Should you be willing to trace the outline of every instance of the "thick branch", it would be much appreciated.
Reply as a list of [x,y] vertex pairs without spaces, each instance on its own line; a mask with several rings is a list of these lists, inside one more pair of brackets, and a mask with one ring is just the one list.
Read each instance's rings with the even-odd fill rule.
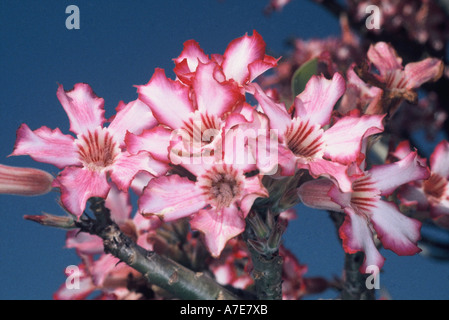
[[104,249],[106,253],[110,253],[141,273],[149,282],[162,288],[170,292],[180,299],[190,299],[213,300],[219,299],[226,300],[233,300],[237,298],[234,295],[216,283],[213,279],[202,273],[196,273],[169,259],[159,255],[154,252],[145,250],[121,232],[117,224],[112,221],[110,217],[109,211],[104,205],[104,200],[96,197],[91,200],[91,208],[97,219],[77,222],[78,226],[82,231],[97,235],[103,239]]
[[90,198],[91,209],[95,215],[95,219],[81,217],[79,220],[74,216],[59,217],[47,214],[40,216],[25,216],[25,219],[37,222],[43,225],[67,229],[80,229],[81,232],[86,232],[100,237],[103,241],[104,249],[105,253],[111,254],[142,274],[145,279],[150,283],[159,287],[169,292],[179,299],[194,300],[234,300],[238,298],[232,293],[219,285],[215,280],[203,273],[199,272],[196,273],[189,269],[170,259],[160,255],[153,251],[149,251],[139,246],[129,237],[122,233],[118,225],[111,219],[109,210],[105,207],[103,198]]

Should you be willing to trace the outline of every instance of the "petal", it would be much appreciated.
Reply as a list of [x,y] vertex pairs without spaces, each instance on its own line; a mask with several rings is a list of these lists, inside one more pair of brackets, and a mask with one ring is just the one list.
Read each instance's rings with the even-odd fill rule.
[[13,153],[10,155],[29,155],[36,161],[48,163],[52,164],[61,169],[67,166],[80,164],[76,146],[74,142],[75,140],[72,136],[62,134],[59,129],[52,130],[46,127],[42,127],[32,132],[26,124],[22,124],[17,132],[17,138]]
[[177,58],[173,59],[175,63],[174,73],[185,83],[189,83],[197,68],[199,62],[206,63],[209,61],[209,57],[207,56],[199,45],[195,40],[189,40],[185,42],[184,41],[183,50]]
[[283,103],[277,103],[273,100],[258,86],[254,84],[255,91],[254,96],[258,102],[263,111],[267,116],[269,120],[270,128],[277,130],[278,135],[282,136],[289,125],[291,124],[292,120],[291,116],[289,115],[285,106]]
[[338,120],[334,125],[324,132],[323,136],[326,144],[325,153],[324,152],[325,157],[343,164],[349,164],[359,159],[361,151],[363,138],[382,132],[384,128],[382,122],[384,116],[379,116],[375,115],[371,116],[366,115],[361,117],[349,116],[344,117]]
[[138,99],[126,104],[121,101],[117,108],[116,113],[108,127],[109,132],[113,134],[116,141],[119,141],[123,147],[125,136],[128,131],[135,134],[140,134],[143,130],[155,127],[158,123],[148,106],[140,100]]
[[164,162],[169,162],[168,151],[172,137],[172,130],[166,128],[162,126],[158,126],[148,130],[145,130],[139,135],[128,133],[125,138],[126,145],[129,152],[135,154],[144,151],[148,152],[152,155],[154,159]]
[[439,79],[442,75],[444,70],[444,66],[443,62],[439,59],[433,58],[428,58],[421,61],[407,64],[404,69],[406,77],[407,83],[406,87],[410,89],[414,89],[419,87],[423,84],[430,81],[435,81]]
[[157,68],[154,74],[148,83],[142,86],[137,86],[138,90],[139,98],[149,106],[154,116],[159,122],[168,126],[174,129],[183,127],[185,121],[189,120],[190,112],[194,112],[194,109],[189,98],[189,88],[178,81],[174,81],[166,77],[163,69]]
[[396,52],[392,46],[384,42],[378,42],[377,44],[371,45],[367,53],[368,58],[376,67],[379,71],[382,76],[386,73],[390,71],[397,70],[402,70],[402,59],[398,56]]
[[335,183],[328,179],[324,178],[323,179],[319,179],[308,181],[304,183],[297,189],[297,193],[301,201],[305,206],[322,210],[329,210],[337,212],[341,212],[343,211],[341,206],[335,202],[333,200],[329,194],[330,190],[335,187]]
[[199,63],[192,85],[195,95],[199,112],[220,117],[224,114],[233,110],[233,108],[244,101],[245,97],[241,93],[239,88],[235,82],[223,81],[225,82],[219,82],[214,75],[216,72],[220,72],[219,67],[215,62],[212,61],[206,64]]
[[336,182],[342,192],[348,192],[352,191],[352,182],[349,177],[347,171],[349,167],[336,162],[329,161],[322,159],[316,159],[312,161],[305,165],[300,165],[299,168],[309,169],[310,174],[315,178],[324,177],[328,178]]
[[196,187],[195,182],[183,177],[176,175],[158,177],[151,180],[140,197],[138,202],[139,206],[139,212],[144,215],[153,214],[157,215],[167,221],[174,220],[188,216],[196,212],[206,206],[204,199],[202,190]]
[[242,198],[240,202],[240,209],[243,214],[243,218],[246,218],[246,216],[249,212],[254,202],[258,198],[266,198],[269,196],[268,192],[264,186],[263,187],[262,181],[263,175],[256,175],[251,177],[244,179],[243,187],[242,189],[243,193]]
[[249,73],[250,73],[249,80],[251,82],[254,80],[260,75],[270,69],[277,66],[277,62],[281,59],[280,58],[276,59],[273,57],[266,55],[265,55],[263,60],[257,60],[253,62],[248,65]]
[[381,200],[378,200],[375,204],[376,207],[372,209],[371,220],[384,248],[389,249],[400,255],[413,255],[420,252],[421,250],[417,245],[417,243],[420,238],[420,229],[422,224],[418,220],[412,219],[404,215],[396,208],[395,204]]
[[365,273],[368,266],[377,266],[380,270],[384,263],[385,259],[379,252],[374,242],[372,232],[368,225],[367,219],[358,215],[350,208],[345,209],[346,214],[345,219],[339,230],[339,235],[342,240],[342,244],[345,251],[350,254],[353,254],[359,251],[363,251],[365,255],[364,261],[359,270],[361,273]]
[[71,213],[75,215],[79,218],[84,212],[88,198],[97,197],[106,198],[110,188],[106,178],[106,173],[103,171],[92,171],[85,168],[69,167],[64,169],[54,181],[53,186],[61,188],[61,200],[64,207]]
[[224,58],[222,66],[227,79],[233,79],[241,84],[248,82],[250,78],[250,72],[248,66],[256,60],[264,60],[265,54],[265,49],[266,45],[262,37],[254,30],[252,36],[245,35],[230,42],[223,56]]
[[117,224],[121,224],[131,218],[132,207],[130,203],[130,198],[128,193],[120,191],[115,185],[112,185],[107,197],[105,200],[105,207],[110,210],[111,217]]
[[323,126],[327,125],[330,120],[331,114],[336,103],[345,92],[345,80],[339,73],[335,73],[331,80],[326,79],[324,76],[312,76],[308,82],[303,92],[298,95],[294,100],[295,112],[295,116],[300,118],[304,121],[310,120],[311,123]]
[[145,188],[151,180],[155,178],[154,175],[151,174],[145,171],[141,171],[136,174],[136,175],[132,181],[130,187],[134,193],[140,196]]
[[219,257],[228,240],[229,240],[243,232],[245,228],[245,220],[242,218],[241,213],[235,206],[230,206],[232,207],[225,208],[219,211],[213,209],[201,210],[196,214],[194,216],[190,222],[192,228],[201,231],[204,235],[206,244],[210,252],[213,257]]
[[112,180],[117,186],[120,190],[126,192],[130,186],[131,182],[136,175],[140,171],[145,171],[150,173],[154,176],[159,176],[165,174],[169,168],[167,164],[154,160],[147,152],[141,152],[135,155],[122,153],[118,157],[114,162],[110,175]]
[[416,152],[412,152],[407,156],[399,161],[382,165],[374,166],[368,171],[371,175],[373,183],[373,187],[381,191],[381,195],[389,195],[398,187],[412,181],[426,179],[430,176],[430,171],[420,160]]
[[179,63],[184,60],[186,60],[188,64],[189,69],[191,72],[195,72],[199,62],[206,63],[209,61],[209,57],[205,54],[203,50],[199,45],[199,43],[194,40],[186,40],[183,45],[183,50],[177,58],[173,59],[175,63]]
[[430,157],[430,168],[433,173],[436,173],[445,178],[449,178],[449,144],[446,140],[442,140],[442,141],[438,143]]
[[104,114],[104,99],[97,97],[88,84],[82,83],[77,83],[72,90],[68,91],[64,90],[62,85],[59,86],[57,92],[57,96],[68,116],[70,121],[70,130],[77,135],[84,133],[89,130],[94,130],[97,126],[102,126],[105,121]]

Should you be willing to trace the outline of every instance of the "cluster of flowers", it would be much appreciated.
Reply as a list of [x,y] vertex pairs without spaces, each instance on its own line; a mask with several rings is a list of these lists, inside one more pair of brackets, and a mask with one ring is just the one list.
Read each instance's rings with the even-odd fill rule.
[[[382,27],[382,32],[393,33],[402,32],[411,40],[424,45],[428,45],[436,51],[441,51],[449,39],[449,24],[446,14],[442,11],[438,1],[432,0],[394,0],[382,1],[378,0],[370,1],[363,1],[347,0],[349,14],[359,21],[363,22],[367,15],[366,8],[370,5],[376,5],[379,9],[379,23]],[[372,29],[371,32],[381,32],[381,29]]]
[[[249,255],[238,236],[244,232],[247,218],[258,199],[269,199],[272,211],[281,219],[290,220],[289,209],[300,200],[307,206],[344,213],[345,219],[339,231],[346,253],[364,251],[363,271],[369,265],[383,266],[384,260],[376,244],[376,235],[384,247],[402,255],[419,253],[420,222],[402,214],[395,204],[385,199],[399,187],[406,185],[402,198],[409,205],[417,205],[414,195],[419,193],[419,206],[432,206],[434,216],[447,214],[447,177],[447,143],[440,146],[431,160],[430,169],[416,151],[406,150],[401,146],[394,154],[396,160],[376,166],[369,166],[367,151],[382,132],[393,103],[386,98],[408,99],[423,82],[438,79],[443,67],[441,61],[431,58],[402,67],[401,60],[387,43],[373,44],[368,53],[369,61],[380,73],[364,70],[383,86],[372,87],[361,80],[356,73],[348,73],[347,80],[337,71],[329,78],[322,75],[312,75],[303,91],[287,106],[279,100],[275,90],[265,89],[254,80],[277,65],[279,60],[266,54],[266,44],[260,35],[255,31],[231,41],[223,54],[206,54],[196,41],[186,41],[180,55],[174,59],[176,79],[168,79],[163,69],[157,69],[147,84],[137,86],[138,98],[130,103],[120,103],[111,119],[104,119],[104,100],[96,96],[89,85],[80,83],[68,92],[59,86],[57,96],[69,118],[71,135],[45,127],[32,131],[25,123],[19,128],[13,155],[28,155],[38,161],[53,164],[62,170],[52,182],[52,187],[60,189],[62,206],[78,219],[83,213],[90,197],[104,198],[115,222],[138,244],[149,250],[161,250],[177,257],[183,256],[192,267],[207,263],[200,258],[210,254],[208,268],[222,284],[245,288],[253,282],[245,271],[250,267]],[[68,290],[64,285],[56,294],[57,298],[84,298],[95,290],[103,290],[104,297],[139,298],[145,290],[136,272],[126,265],[116,265],[118,259],[102,254],[101,240],[91,235],[68,232],[67,247],[76,248],[83,260],[81,267],[83,283],[81,291]],[[281,245],[284,261],[284,298],[297,298],[327,285],[323,279],[303,280],[305,268]],[[129,193],[131,189],[138,197],[138,212],[133,216]],[[161,234],[183,238],[185,246],[172,245]],[[185,232],[184,221],[198,233]],[[152,298],[164,296],[152,290]],[[208,250],[199,251],[200,243]]]
[[[376,6],[379,10],[377,18],[379,19],[378,23],[381,28],[372,28],[369,32],[378,33],[401,33],[409,39],[422,45],[428,45],[434,50],[438,52],[443,50],[449,38],[449,23],[446,15],[441,7],[445,5],[433,0],[372,0],[368,1],[350,0],[341,2],[335,1],[334,6],[339,6],[345,4],[344,8],[351,17],[356,21],[363,24],[367,16],[373,12],[366,9],[372,6]],[[270,0],[265,9],[266,13],[271,13],[274,11],[280,11],[292,1],[290,0]],[[313,0],[319,4],[323,2],[322,0]]]
[[[421,48],[429,47],[427,51],[436,56],[443,56],[445,52],[445,47],[449,39],[449,23],[445,12],[436,1],[431,0],[403,1],[399,0],[387,1],[353,1],[349,0],[344,4],[335,4],[341,11],[340,19],[341,29],[341,37],[329,37],[321,39],[310,39],[306,40],[299,38],[291,39],[292,53],[283,59],[272,75],[264,76],[260,81],[263,86],[276,86],[281,96],[286,99],[291,99],[291,85],[289,81],[298,67],[313,58],[317,59],[319,63],[319,70],[329,77],[335,72],[340,72],[353,81],[348,87],[348,91],[352,91],[353,87],[360,84],[353,75],[355,66],[362,66],[366,58],[370,59],[373,57],[366,57],[366,49],[371,43],[366,38],[371,33],[378,34],[382,33],[382,37],[400,34],[402,39],[397,42],[405,49],[404,53],[420,52]],[[438,93],[431,88],[427,88],[425,96],[417,102],[415,94],[410,95],[407,99],[394,100],[400,101],[406,111],[397,113],[393,124],[385,129],[390,133],[404,137],[411,135],[418,130],[423,130],[429,139],[434,139],[442,128],[448,116],[445,102],[438,99]],[[367,29],[363,26],[363,33],[368,33],[365,37],[359,36],[352,31],[348,20],[363,25],[369,14],[366,10],[369,5],[375,5],[379,10],[379,29]],[[363,94],[377,95],[376,89],[368,90],[373,86],[382,88],[382,84],[371,77],[364,77],[358,73],[369,86],[364,87]],[[290,1],[271,0],[268,7],[280,12]],[[445,66],[444,78],[449,79],[449,67]],[[343,103],[342,108],[355,108],[351,101],[349,104]],[[408,50],[410,44],[416,48]],[[318,5],[323,2],[317,0]],[[421,85],[417,84],[416,89]]]

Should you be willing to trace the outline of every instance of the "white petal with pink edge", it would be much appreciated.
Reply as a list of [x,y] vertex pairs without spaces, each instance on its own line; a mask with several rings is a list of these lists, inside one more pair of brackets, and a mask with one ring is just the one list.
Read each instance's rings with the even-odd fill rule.
[[231,81],[227,81],[219,82],[215,76],[215,73],[221,73],[218,64],[212,61],[206,64],[199,63],[194,77],[192,86],[194,91],[198,110],[202,113],[213,115],[220,117],[224,114],[233,110],[238,104],[242,103],[245,99],[236,83]]
[[362,144],[363,139],[372,135],[382,132],[384,128],[382,123],[383,117],[375,115],[371,116],[366,115],[361,117],[351,116],[347,116],[340,119],[327,130],[324,132],[323,137],[326,144],[324,156],[332,160],[345,164],[349,164],[356,161],[361,158]]
[[130,153],[135,154],[144,151],[148,152],[152,155],[154,159],[164,162],[169,162],[169,150],[170,142],[172,138],[172,130],[168,129],[163,126],[158,126],[148,130],[145,130],[139,135],[128,133],[125,138],[127,149]]
[[269,118],[269,124],[271,129],[276,129],[279,135],[282,136],[285,132],[288,126],[291,124],[292,120],[291,115],[289,115],[285,106],[283,103],[277,103],[272,99],[257,85],[253,83],[252,87],[255,89],[254,96],[258,102],[264,113]]
[[60,84],[57,91],[57,96],[68,116],[70,121],[70,130],[77,135],[82,134],[89,130],[94,130],[97,126],[102,126],[105,121],[104,114],[104,99],[97,97],[90,86],[84,83],[77,83],[72,90],[66,92]]
[[449,144],[446,140],[442,140],[442,141],[438,143],[430,157],[430,168],[433,173],[436,173],[445,178],[449,178]]
[[304,121],[308,120],[312,123],[324,126],[329,123],[332,111],[336,103],[344,93],[346,89],[345,80],[339,73],[335,73],[330,81],[323,76],[313,75],[306,85],[304,91],[297,96],[294,101],[295,109],[295,116],[300,118]]
[[385,259],[379,252],[374,242],[372,230],[370,228],[369,223],[365,217],[357,215],[351,208],[346,208],[345,211],[346,214],[344,222],[339,230],[339,234],[342,241],[343,247],[346,253],[353,254],[359,251],[363,251],[365,255],[364,261],[359,270],[362,273],[366,273],[367,267],[370,266],[377,266],[380,270],[384,263]]
[[381,200],[378,200],[375,204],[376,207],[372,209],[371,221],[384,248],[389,249],[399,255],[413,255],[420,252],[421,250],[417,245],[417,243],[420,238],[420,229],[422,224],[417,220],[408,217],[399,212],[395,204]]
[[223,55],[224,58],[222,66],[227,79],[233,79],[242,85],[250,80],[250,72],[247,66],[257,60],[264,60],[266,46],[262,37],[254,30],[252,36],[245,35],[232,41],[229,44]]
[[149,106],[154,116],[159,122],[168,126],[174,129],[183,127],[184,121],[188,120],[190,112],[194,111],[194,109],[189,98],[189,88],[180,82],[171,80],[167,78],[163,69],[157,68],[149,82],[145,85],[137,86],[138,90],[139,98]]
[[218,210],[210,209],[202,210],[195,214],[190,222],[192,228],[200,231],[204,234],[206,245],[213,257],[219,257],[223,249],[228,241],[243,232],[245,228],[245,221],[236,206],[232,205],[232,206]]
[[80,164],[78,153],[74,142],[75,140],[72,136],[62,134],[59,129],[52,130],[46,127],[42,127],[32,132],[26,124],[22,124],[17,132],[17,138],[13,153],[10,155],[29,155],[36,161],[48,163],[52,164],[61,169],[67,166]]
[[174,220],[188,216],[198,211],[206,206],[202,190],[196,187],[195,182],[183,177],[176,175],[170,175],[156,178],[151,180],[140,197],[138,202],[139,208],[139,212],[144,215],[149,215],[154,214],[168,221]]
[[430,176],[430,171],[421,161],[416,152],[412,152],[408,156],[397,162],[374,166],[368,170],[371,176],[373,183],[373,187],[377,188],[381,193],[383,195],[389,195],[398,187],[412,181],[426,179]]
[[92,171],[86,168],[72,167],[66,167],[54,181],[53,186],[61,188],[61,200],[64,207],[70,212],[79,218],[84,212],[88,198],[97,197],[106,198],[110,188],[106,178],[106,171]]
[[326,160],[322,159],[315,159],[305,164],[299,164],[297,168],[305,169],[309,169],[310,174],[315,178],[324,177],[328,178],[334,181],[342,192],[348,192],[352,191],[352,182],[348,175],[348,166],[339,163]]
[[158,124],[149,107],[139,99],[138,99],[126,104],[121,101],[119,105],[116,109],[116,113],[108,126],[108,130],[121,145],[123,148],[125,136],[128,131],[135,134],[140,134],[144,130],[152,128]]
[[112,180],[121,191],[127,191],[130,186],[132,180],[139,171],[145,171],[150,173],[155,176],[159,176],[165,174],[169,168],[167,164],[154,160],[147,152],[141,152],[135,155],[122,153],[118,156],[114,163],[111,167],[110,174]]

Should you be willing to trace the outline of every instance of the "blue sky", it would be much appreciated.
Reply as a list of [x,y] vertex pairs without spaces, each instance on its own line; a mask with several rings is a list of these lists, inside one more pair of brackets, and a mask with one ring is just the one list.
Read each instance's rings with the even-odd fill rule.
[[[292,35],[306,39],[339,34],[339,23],[326,12],[310,1],[293,1],[283,12],[267,17],[261,13],[269,0],[216,0],[112,1],[98,0],[94,1],[74,0],[19,1],[3,0],[0,5],[0,84],[1,88],[0,111],[0,164],[37,167],[56,174],[57,170],[53,166],[35,162],[28,157],[6,157],[12,152],[17,128],[24,122],[33,130],[44,125],[68,133],[69,122],[56,97],[58,83],[70,90],[76,82],[88,82],[97,94],[105,99],[106,116],[112,115],[120,100],[128,102],[137,98],[135,85],[147,83],[156,67],[164,68],[168,76],[172,75],[173,59],[180,54],[184,40],[195,39],[207,53],[222,53],[230,41],[254,30],[262,35],[271,54],[279,57],[285,49],[285,40]],[[64,269],[69,265],[78,264],[79,260],[74,251],[64,248],[65,231],[46,228],[23,219],[23,215],[41,213],[64,214],[56,202],[57,194],[51,193],[41,197],[0,196],[0,283],[0,299],[51,299],[54,292],[65,280]],[[325,213],[299,206],[297,219],[291,224],[285,236],[285,245],[297,254],[301,262],[309,266],[308,275],[327,277],[340,276],[343,263],[343,252],[337,240],[333,226]],[[387,258],[380,282],[394,299],[449,299],[449,264],[426,259],[421,256],[399,257],[388,251],[381,251]],[[68,30],[64,24],[68,15],[65,11],[68,5],[77,5],[80,11],[80,30]],[[327,297],[335,296],[332,291]]]

